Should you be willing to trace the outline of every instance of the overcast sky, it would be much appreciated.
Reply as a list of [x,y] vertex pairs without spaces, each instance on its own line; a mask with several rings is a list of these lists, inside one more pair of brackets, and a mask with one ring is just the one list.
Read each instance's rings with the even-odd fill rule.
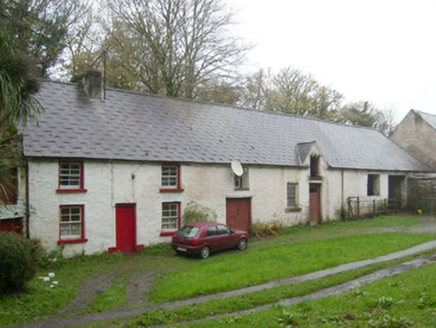
[[322,84],[337,90],[345,96],[346,101],[370,101],[381,109],[395,108],[397,120],[400,121],[411,108],[436,115],[436,0],[255,0],[224,0],[238,10],[236,20],[240,23],[235,29],[236,33],[255,45],[248,55],[249,67],[258,68],[271,68],[275,71],[290,66],[310,74]]

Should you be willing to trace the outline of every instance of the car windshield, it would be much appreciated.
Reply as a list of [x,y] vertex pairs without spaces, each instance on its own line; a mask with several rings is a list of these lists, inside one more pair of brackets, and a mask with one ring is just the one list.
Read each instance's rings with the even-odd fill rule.
[[185,237],[192,237],[196,236],[199,230],[199,228],[198,227],[188,226],[184,226],[184,227],[177,231],[176,235],[178,236]]

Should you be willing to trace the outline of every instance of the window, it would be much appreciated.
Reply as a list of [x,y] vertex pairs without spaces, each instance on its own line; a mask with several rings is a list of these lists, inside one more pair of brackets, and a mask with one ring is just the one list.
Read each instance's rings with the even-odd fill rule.
[[86,192],[84,185],[83,162],[77,161],[60,161],[59,164],[59,187],[58,192]]
[[60,239],[57,243],[78,242],[84,242],[88,240],[84,238],[84,205],[60,205]]
[[180,167],[179,165],[171,164],[165,164],[167,165],[162,165],[161,174],[161,192],[165,192],[165,191],[169,192],[174,191],[183,191],[180,186]]
[[197,227],[188,226],[184,226],[184,227],[176,232],[177,236],[185,237],[189,237],[190,238],[195,237],[198,233],[200,229]]
[[287,183],[287,207],[297,207],[297,188],[298,184],[296,183]]
[[310,156],[310,177],[314,178],[319,177],[319,156]]
[[226,235],[231,234],[231,230],[227,227],[222,225],[218,225],[218,230],[221,236],[222,235]]
[[18,196],[18,172],[17,168],[15,168],[9,171],[9,177],[6,178],[4,183],[0,185],[0,201],[4,203],[4,204],[15,205],[17,204]]
[[171,203],[162,203],[162,231],[161,235],[165,235],[165,233],[171,234],[177,230],[180,226],[180,203],[178,202],[173,202]]
[[237,190],[248,190],[249,188],[248,180],[249,182],[248,175],[248,168],[245,168],[242,176],[236,176],[238,175],[234,174],[234,189]]
[[376,196],[380,195],[380,175],[374,174],[368,174],[367,187],[367,195],[370,196]]
[[239,175],[234,174],[234,188],[237,189],[241,189],[242,187],[243,177],[241,176],[237,176]]
[[216,226],[210,226],[208,227],[207,228],[207,237],[214,236],[220,235],[219,234]]

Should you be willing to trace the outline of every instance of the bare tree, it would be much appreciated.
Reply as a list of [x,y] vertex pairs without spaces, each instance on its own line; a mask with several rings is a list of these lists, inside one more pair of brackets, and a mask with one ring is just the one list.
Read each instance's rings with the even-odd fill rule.
[[84,72],[100,52],[102,41],[104,37],[104,32],[100,24],[102,17],[102,7],[97,3],[90,0],[76,0],[77,9],[80,9],[80,16],[73,19],[64,40],[65,47],[62,54],[59,59],[58,64],[51,71],[52,75],[59,79],[68,80]]
[[397,116],[398,116],[396,111],[394,107],[390,107],[390,108],[382,110],[379,118],[376,124],[375,128],[384,134],[384,135],[389,136],[397,126],[398,125]]
[[314,94],[319,87],[318,82],[310,75],[303,74],[300,70],[289,68],[287,68],[280,71],[274,78],[274,86],[275,88],[281,96],[279,100],[275,105],[275,110],[285,113],[289,113],[301,116],[308,116],[314,112],[313,101],[312,101]]
[[272,75],[270,70],[266,71],[260,68],[260,70],[252,74],[246,76],[243,83],[243,88],[240,105],[244,107],[250,108],[258,110],[266,110],[273,107],[270,103],[275,101],[272,93],[274,93],[272,83]]
[[220,0],[109,0],[111,20],[107,28],[108,37],[104,45],[109,55],[111,68],[108,72],[108,83],[114,86],[171,96],[195,99],[203,86],[211,85],[216,81],[232,77],[247,48],[231,35],[229,28],[233,23],[233,13],[229,11]]
[[377,126],[377,122],[382,118],[382,112],[376,108],[374,104],[367,102],[360,101],[360,102],[349,103],[343,106],[340,111],[340,121],[347,124],[352,125],[357,125],[371,127],[375,128]]
[[277,74],[272,74],[270,70],[266,72],[262,70],[246,77],[242,94],[241,104],[254,109],[272,111],[322,119],[327,120],[334,120],[343,96],[336,91],[325,86],[320,85],[310,74],[305,74],[301,71],[290,67],[282,70]]

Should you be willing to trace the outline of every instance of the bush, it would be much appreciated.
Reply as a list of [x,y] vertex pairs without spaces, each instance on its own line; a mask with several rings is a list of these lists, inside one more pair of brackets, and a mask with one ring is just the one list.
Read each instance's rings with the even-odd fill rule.
[[182,218],[184,223],[189,223],[207,221],[211,221],[215,222],[217,218],[217,216],[215,212],[208,208],[195,202],[196,201],[190,201],[187,205]]
[[16,291],[24,289],[26,282],[33,277],[36,271],[36,249],[31,241],[16,233],[12,232],[0,232],[0,291]]

